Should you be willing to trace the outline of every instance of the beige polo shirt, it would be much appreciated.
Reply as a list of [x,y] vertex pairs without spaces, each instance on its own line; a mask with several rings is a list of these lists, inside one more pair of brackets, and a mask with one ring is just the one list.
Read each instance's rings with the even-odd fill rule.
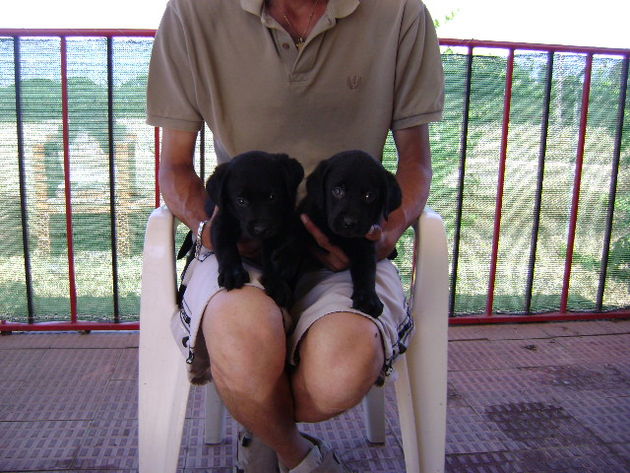
[[262,0],[170,0],[155,39],[151,62],[147,98],[147,121],[150,125],[190,131],[199,130],[205,121],[212,130],[219,163],[239,153],[255,149],[286,153],[302,162],[307,173],[320,161],[341,150],[362,149],[380,158],[388,131],[410,127],[440,119],[444,100],[442,67],[437,38],[430,15],[420,0],[329,0],[325,14],[318,21],[302,49],[298,50],[284,28],[267,13]]

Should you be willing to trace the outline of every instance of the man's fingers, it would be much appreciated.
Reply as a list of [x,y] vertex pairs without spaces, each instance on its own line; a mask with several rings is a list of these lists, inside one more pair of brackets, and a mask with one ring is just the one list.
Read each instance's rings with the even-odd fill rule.
[[333,246],[331,250],[326,250],[322,248],[317,248],[317,247],[312,250],[314,254],[320,262],[333,271],[338,272],[347,269],[349,261],[346,255],[341,251],[337,248]]
[[330,242],[328,238],[312,221],[306,214],[302,214],[300,217],[304,225],[307,230],[313,237],[319,246],[327,249],[328,246],[330,246]]
[[349,264],[349,259],[343,250],[330,242],[329,238],[318,228],[306,214],[302,214],[300,217],[306,229],[313,237],[318,245],[323,251],[316,249],[316,255],[320,261],[334,271],[340,271],[347,268]]
[[371,241],[375,242],[380,241],[383,232],[382,231],[382,227],[377,224],[373,224],[369,232],[365,235],[365,238]]

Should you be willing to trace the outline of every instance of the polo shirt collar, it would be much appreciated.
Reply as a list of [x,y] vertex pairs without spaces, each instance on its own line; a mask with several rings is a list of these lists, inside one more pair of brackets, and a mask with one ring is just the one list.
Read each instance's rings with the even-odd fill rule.
[[[359,0],[329,0],[327,10],[332,17],[337,18],[343,18],[348,16],[356,10],[360,2]],[[264,0],[240,0],[241,6],[244,10],[257,16],[261,16],[264,3]]]

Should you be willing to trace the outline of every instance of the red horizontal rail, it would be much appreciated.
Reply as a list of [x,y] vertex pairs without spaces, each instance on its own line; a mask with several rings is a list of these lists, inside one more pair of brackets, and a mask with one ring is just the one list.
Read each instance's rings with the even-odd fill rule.
[[474,48],[488,48],[524,50],[566,53],[586,54],[603,55],[630,55],[630,48],[616,48],[598,47],[534,43],[483,40],[469,39],[467,40],[447,38],[440,38],[439,43],[443,46],[460,46]]
[[[570,53],[589,54],[630,55],[630,48],[615,48],[535,43],[501,41],[489,40],[442,38],[439,41],[441,45],[446,46],[483,47],[503,49],[511,49]],[[153,29],[49,29],[9,28],[0,28],[0,36],[66,36],[89,37],[113,37],[117,36],[128,37],[153,37],[157,32]]]
[[146,29],[22,29],[0,28],[0,36],[9,37],[47,37],[66,36],[89,37],[113,37],[117,36],[126,37],[154,37],[156,30]]
[[27,331],[89,331],[93,330],[98,331],[123,330],[139,330],[139,322],[119,323],[95,322],[84,321],[70,322],[40,322],[32,324],[27,323],[3,322],[0,325],[0,332]]
[[532,314],[523,314],[507,315],[503,314],[458,316],[449,318],[449,325],[455,325],[509,323],[544,322],[567,321],[597,320],[614,319],[626,319],[630,318],[630,310],[623,310],[611,312],[555,312]]

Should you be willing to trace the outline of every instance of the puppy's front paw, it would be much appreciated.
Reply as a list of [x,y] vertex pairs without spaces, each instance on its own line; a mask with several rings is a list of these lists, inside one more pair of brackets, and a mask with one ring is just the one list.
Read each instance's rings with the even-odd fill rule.
[[239,265],[234,267],[221,270],[219,273],[218,280],[219,285],[229,290],[236,289],[243,287],[246,283],[250,281],[249,273],[244,269],[242,265]]
[[287,282],[278,278],[271,278],[263,276],[261,281],[265,289],[266,294],[273,299],[276,304],[281,307],[288,308],[292,303],[292,291]]
[[374,291],[355,291],[352,296],[353,304],[352,308],[359,310],[376,318],[382,314],[384,305]]

